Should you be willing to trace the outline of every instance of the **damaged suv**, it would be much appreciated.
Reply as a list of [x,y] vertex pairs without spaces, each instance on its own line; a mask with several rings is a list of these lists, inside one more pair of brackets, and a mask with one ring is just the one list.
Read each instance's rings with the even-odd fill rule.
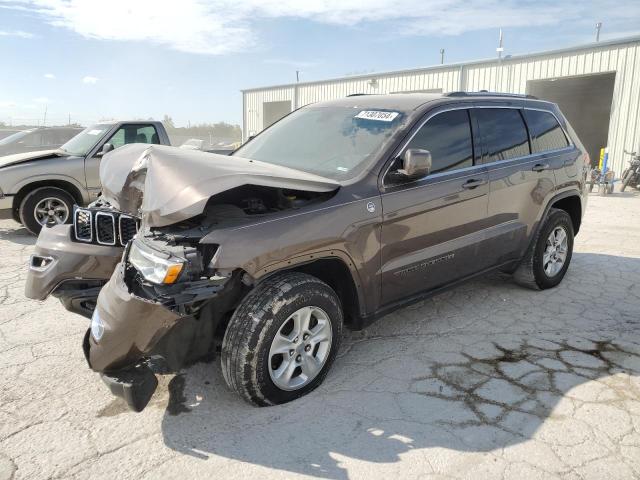
[[158,384],[154,372],[175,371],[199,359],[211,358],[219,348],[224,377],[230,388],[257,405],[280,404],[304,395],[322,382],[338,352],[343,326],[360,330],[377,317],[470,278],[495,269],[512,273],[518,282],[540,290],[556,286],[566,273],[586,203],[585,183],[589,160],[585,150],[555,104],[523,96],[459,92],[441,95],[409,94],[355,96],[306,106],[290,114],[228,156],[158,146],[128,145],[108,154],[101,166],[102,197],[88,208],[75,208],[74,224],[42,229],[31,262],[26,291],[29,298],[43,299],[52,293],[70,310],[92,318],[82,347],[90,367],[137,412],[145,407]]

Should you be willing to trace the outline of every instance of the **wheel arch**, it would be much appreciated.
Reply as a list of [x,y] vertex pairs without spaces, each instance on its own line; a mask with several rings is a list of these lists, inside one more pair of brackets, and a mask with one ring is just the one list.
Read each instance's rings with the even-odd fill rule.
[[78,205],[82,205],[84,203],[82,194],[79,188],[71,182],[60,179],[46,179],[35,181],[22,186],[15,195],[13,201],[13,211],[15,212],[19,209],[22,202],[27,195],[37,189],[45,187],[49,187],[58,188],[63,190],[71,195]]
[[545,218],[551,208],[564,210],[571,218],[575,236],[578,233],[581,225],[582,215],[582,201],[580,195],[576,192],[568,192],[566,194],[555,197],[550,201],[545,214]]
[[361,297],[362,293],[357,273],[354,269],[353,262],[338,255],[337,251],[332,251],[330,255],[323,256],[318,254],[310,254],[303,257],[288,260],[286,264],[273,269],[259,279],[260,282],[278,273],[293,271],[309,274],[328,284],[336,293],[340,300],[343,311],[345,326],[357,328],[363,315],[361,308],[364,304]]

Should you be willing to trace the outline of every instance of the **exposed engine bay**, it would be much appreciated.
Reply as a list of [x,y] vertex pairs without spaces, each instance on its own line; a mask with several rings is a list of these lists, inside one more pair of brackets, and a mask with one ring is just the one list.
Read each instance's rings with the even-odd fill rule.
[[333,196],[334,192],[311,192],[250,185],[246,185],[214,195],[210,198],[202,214],[176,224],[162,227],[145,227],[144,222],[136,239],[155,251],[186,260],[179,281],[170,285],[160,285],[146,281],[134,267],[127,268],[125,274],[125,282],[131,289],[132,293],[142,298],[151,299],[183,314],[191,314],[201,306],[201,302],[215,296],[234,275],[238,277],[238,281],[249,288],[254,280],[242,272],[222,271],[216,268],[214,258],[219,246],[200,242],[202,238],[215,229],[230,228],[241,226],[269,217],[324,201]]

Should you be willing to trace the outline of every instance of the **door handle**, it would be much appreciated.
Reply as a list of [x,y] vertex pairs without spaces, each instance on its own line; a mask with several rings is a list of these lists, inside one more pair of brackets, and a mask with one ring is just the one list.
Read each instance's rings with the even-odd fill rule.
[[551,167],[550,166],[549,164],[537,164],[532,167],[532,171],[537,172],[539,172],[547,170]]
[[473,180],[469,180],[463,184],[462,183],[462,188],[467,189],[473,189],[479,186],[487,184],[487,180],[475,180],[471,179]]

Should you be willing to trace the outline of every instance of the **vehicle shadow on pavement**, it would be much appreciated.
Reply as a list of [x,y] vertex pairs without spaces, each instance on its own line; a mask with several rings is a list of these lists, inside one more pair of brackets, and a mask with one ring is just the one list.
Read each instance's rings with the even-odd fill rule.
[[0,241],[6,241],[22,245],[35,245],[37,237],[33,235],[25,228],[17,224],[13,223],[11,224],[15,226],[15,228],[8,228],[4,226],[0,227]]
[[296,473],[336,479],[348,478],[348,471],[340,465],[343,457],[378,464],[399,462],[402,455],[417,449],[436,448],[470,452],[486,452],[520,444],[534,437],[550,444],[561,439],[568,445],[580,445],[589,428],[633,429],[629,404],[640,387],[629,378],[640,375],[640,288],[640,259],[576,252],[567,277],[558,288],[541,292],[522,289],[503,276],[490,275],[383,318],[364,332],[347,332],[340,355],[323,385],[309,395],[286,405],[258,409],[243,402],[225,386],[218,363],[198,364],[170,380],[168,407],[162,421],[163,442],[174,451],[204,459],[215,456]]

